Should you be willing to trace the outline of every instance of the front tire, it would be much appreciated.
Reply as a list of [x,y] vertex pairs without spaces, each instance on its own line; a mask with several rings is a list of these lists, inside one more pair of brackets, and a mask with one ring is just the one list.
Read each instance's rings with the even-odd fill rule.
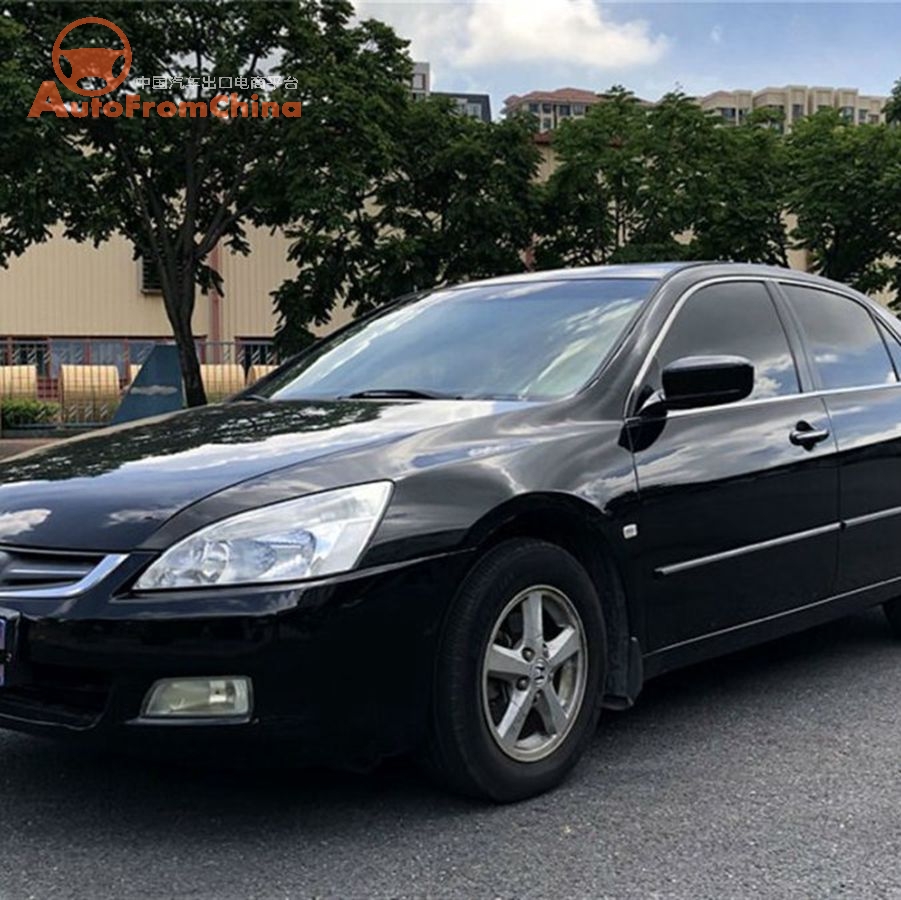
[[897,598],[884,604],[884,610],[895,638],[901,639],[901,598]]
[[559,784],[578,760],[593,735],[600,712],[606,669],[606,637],[599,599],[589,575],[571,555],[556,545],[533,539],[513,539],[496,546],[480,559],[461,585],[450,614],[438,660],[431,735],[428,751],[430,765],[451,787],[467,795],[508,803],[537,795]]

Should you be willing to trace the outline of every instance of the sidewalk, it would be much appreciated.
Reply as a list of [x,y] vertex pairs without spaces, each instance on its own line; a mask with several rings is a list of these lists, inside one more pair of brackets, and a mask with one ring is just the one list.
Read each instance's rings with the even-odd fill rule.
[[0,460],[53,442],[53,439],[41,438],[34,439],[0,439]]

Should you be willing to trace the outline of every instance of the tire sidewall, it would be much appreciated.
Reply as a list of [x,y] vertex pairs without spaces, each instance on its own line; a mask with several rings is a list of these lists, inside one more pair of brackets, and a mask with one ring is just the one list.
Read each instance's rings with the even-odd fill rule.
[[[472,792],[500,801],[520,799],[542,792],[559,783],[576,762],[593,734],[600,711],[606,667],[606,637],[600,604],[593,583],[579,563],[563,549],[541,541],[524,539],[505,542],[492,550],[475,567],[462,584],[451,612],[439,667],[436,695],[436,721],[450,743],[446,755],[459,757],[451,765],[464,767],[472,784]],[[484,711],[482,692],[482,664],[498,619],[510,600],[526,588],[545,584],[565,593],[583,622],[588,657],[584,697],[576,720],[562,744],[546,758],[532,762],[517,761],[504,754],[492,736]]]

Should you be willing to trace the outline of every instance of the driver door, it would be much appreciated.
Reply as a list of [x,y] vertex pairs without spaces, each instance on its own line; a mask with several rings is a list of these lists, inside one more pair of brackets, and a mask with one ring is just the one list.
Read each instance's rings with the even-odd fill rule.
[[[781,316],[765,283],[758,281],[728,281],[704,286],[683,298],[664,330],[642,388],[658,389],[660,371],[670,362],[687,356],[728,354],[747,358],[755,367],[754,389],[746,400],[712,407],[632,415],[627,424],[634,456],[639,491],[639,539],[635,541],[641,594],[645,603],[648,652],[670,648],[749,623],[779,615],[828,597],[833,590],[838,546],[838,480],[835,442],[823,398],[802,393],[799,372]],[[827,433],[816,443],[797,444],[799,428]]]

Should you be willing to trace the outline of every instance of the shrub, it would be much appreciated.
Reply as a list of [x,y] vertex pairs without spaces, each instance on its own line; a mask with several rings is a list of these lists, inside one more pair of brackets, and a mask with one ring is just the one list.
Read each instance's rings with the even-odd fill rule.
[[21,398],[2,398],[0,402],[0,429],[12,429],[49,423],[57,421],[59,413],[59,408],[57,404],[33,399]]

